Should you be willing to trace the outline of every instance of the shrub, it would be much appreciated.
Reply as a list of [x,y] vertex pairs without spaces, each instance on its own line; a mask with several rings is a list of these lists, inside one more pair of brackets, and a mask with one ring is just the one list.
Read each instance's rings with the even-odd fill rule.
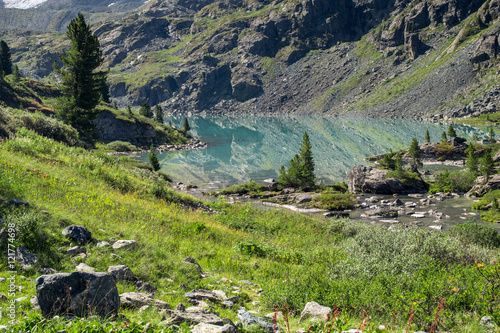
[[39,112],[34,113],[36,114],[25,114],[18,116],[16,122],[19,127],[23,127],[33,131],[42,136],[71,145],[75,145],[78,141],[78,132],[72,127],[54,118],[48,117]]
[[446,142],[444,143],[436,143],[435,146],[435,152],[438,157],[438,160],[445,160],[449,158],[453,153],[454,147],[450,144]]
[[134,151],[138,150],[138,148],[130,143],[129,142],[119,141],[114,141],[112,142],[107,144],[106,147],[109,150],[120,152]]
[[485,247],[492,248],[496,248],[500,247],[500,236],[497,231],[493,228],[489,226],[478,224],[476,220],[472,220],[462,224],[455,226],[451,232],[453,234],[460,238],[461,242],[464,244],[476,244]]
[[416,172],[413,172],[409,170],[393,170],[395,171],[390,171],[386,174],[385,178],[394,178],[399,180],[404,184],[409,184],[421,181],[420,175]]
[[451,172],[447,170],[446,171],[437,175],[436,176],[435,182],[431,184],[430,193],[445,192],[466,192],[470,190],[473,186],[475,182],[476,178],[474,174],[468,171],[455,171]]
[[220,193],[225,195],[232,194],[245,194],[249,193],[256,194],[260,193],[262,190],[266,188],[266,186],[264,185],[259,184],[252,180],[250,182],[243,184],[230,186],[220,192]]
[[309,206],[322,209],[335,210],[340,210],[351,209],[354,205],[356,203],[356,199],[352,193],[325,193],[327,194],[322,194],[313,198]]

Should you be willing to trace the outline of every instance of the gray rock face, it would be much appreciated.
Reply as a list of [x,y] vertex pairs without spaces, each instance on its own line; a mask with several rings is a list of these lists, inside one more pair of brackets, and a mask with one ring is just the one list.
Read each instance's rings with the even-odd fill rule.
[[191,299],[199,301],[208,300],[212,302],[221,302],[225,300],[221,295],[212,291],[201,289],[195,289],[190,292],[186,293],[187,294],[183,295],[189,299]]
[[216,315],[211,313],[193,312],[182,312],[175,310],[166,310],[164,313],[171,318],[167,320],[170,324],[174,324],[178,325],[185,322],[189,324],[194,324],[203,323],[211,325],[220,326],[224,326],[224,320]]
[[244,328],[245,328],[256,325],[260,327],[262,330],[267,332],[268,333],[273,333],[282,330],[278,327],[274,327],[274,325],[273,324],[269,322],[269,318],[265,317],[257,317],[249,313],[245,310],[244,309],[240,309],[239,311],[238,309],[238,318],[242,323]]
[[79,243],[83,244],[88,242],[92,239],[92,235],[90,231],[85,227],[80,225],[73,225],[66,227],[62,232],[63,235],[70,238],[72,240]]
[[112,266],[108,267],[108,271],[111,275],[115,281],[133,281],[137,280],[133,272],[127,266],[123,265],[120,265],[116,266]]
[[30,252],[26,247],[22,246],[21,246],[16,249],[15,254],[15,258],[17,263],[25,270],[29,269],[37,263],[37,255]]
[[116,285],[111,275],[104,273],[93,273],[73,272],[71,273],[61,273],[50,275],[43,275],[36,279],[36,286],[38,302],[43,316],[48,318],[58,315],[71,315],[82,317],[93,315],[97,315],[105,317],[118,314],[120,302]]
[[380,170],[372,166],[367,166],[357,165],[350,172],[347,180],[349,191],[354,192],[361,192],[381,194],[396,194],[419,193],[425,193],[426,191],[425,185],[423,181],[419,181],[409,184],[404,184],[399,180],[392,178],[384,178],[388,170]]
[[500,189],[500,174],[496,174],[489,177],[488,181],[486,181],[485,177],[481,176],[476,179],[476,182],[472,189],[465,195],[467,196],[471,196],[473,195],[478,196],[482,196],[491,190],[495,190]]

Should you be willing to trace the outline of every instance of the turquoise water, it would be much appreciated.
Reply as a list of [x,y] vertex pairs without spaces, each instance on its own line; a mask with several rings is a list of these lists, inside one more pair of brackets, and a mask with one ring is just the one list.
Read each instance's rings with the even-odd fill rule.
[[[442,132],[447,130],[449,124],[441,124],[399,119],[375,119],[320,117],[311,116],[285,117],[257,116],[196,116],[188,117],[192,135],[209,144],[208,149],[179,152],[167,152],[158,155],[163,171],[169,174],[177,181],[197,185],[204,189],[225,187],[233,184],[247,182],[251,180],[261,181],[267,178],[277,178],[279,169],[283,165],[288,166],[288,162],[298,152],[305,130],[310,136],[318,181],[328,184],[346,180],[348,174],[352,167],[363,163],[365,157],[403,148],[409,147],[413,136],[423,143],[426,129],[430,132],[431,141],[440,141]],[[485,133],[473,127],[464,125],[454,125],[457,135],[470,138],[475,134],[481,138],[486,137]],[[178,127],[182,127],[184,117],[172,117],[165,120]],[[148,157],[146,153],[137,157],[146,162]]]

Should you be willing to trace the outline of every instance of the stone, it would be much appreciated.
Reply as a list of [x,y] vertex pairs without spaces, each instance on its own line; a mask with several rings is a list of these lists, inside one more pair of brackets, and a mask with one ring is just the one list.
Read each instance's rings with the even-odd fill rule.
[[115,242],[114,242],[112,246],[113,249],[120,249],[127,250],[131,250],[135,249],[138,244],[137,241],[133,240],[119,240]]
[[66,250],[66,255],[73,256],[75,256],[79,254],[84,253],[86,252],[85,248],[80,246],[73,246],[75,247],[70,247],[70,248]]
[[136,286],[138,291],[146,292],[152,294],[154,294],[158,292],[158,288],[146,282],[141,281],[137,281]]
[[31,303],[33,308],[36,309],[40,309],[39,303],[38,302],[38,298],[36,296],[32,296],[30,299],[30,303]]
[[162,313],[171,318],[166,321],[170,324],[174,324],[177,325],[181,324],[185,322],[189,324],[194,324],[203,323],[218,326],[224,326],[224,320],[214,314],[209,313],[193,312],[182,312],[174,310],[166,310]]
[[200,323],[198,324],[192,328],[191,332],[194,333],[235,333],[242,332],[239,330],[235,327],[230,325],[218,326],[205,323]]
[[489,316],[483,316],[480,320],[480,321],[479,325],[483,327],[489,328],[493,328],[495,326],[494,323],[493,319]]
[[192,265],[196,268],[197,272],[203,277],[206,275],[203,272],[201,267],[197,261],[193,258],[189,256],[187,257],[180,262],[184,264]]
[[84,263],[81,263],[75,267],[76,271],[89,273],[93,273],[96,272],[96,269]]
[[175,308],[175,310],[182,312],[183,312],[187,309],[185,307],[182,303],[178,303]]
[[270,333],[274,333],[282,330],[278,327],[275,328],[273,324],[269,322],[269,318],[265,317],[258,317],[250,313],[243,309],[238,309],[238,318],[241,322],[244,328],[247,328],[251,326],[257,326],[263,331]]
[[15,254],[15,259],[17,263],[21,266],[23,270],[27,270],[34,266],[37,262],[37,255],[32,253],[24,246],[21,246],[16,249]]
[[56,273],[57,271],[55,269],[48,267],[44,267],[40,269],[40,273],[41,271],[43,275],[47,275]]
[[186,298],[195,300],[200,301],[208,300],[212,302],[220,302],[226,300],[220,296],[222,295],[220,295],[212,291],[201,289],[195,289],[190,292],[184,293]]
[[8,205],[9,204],[15,206],[25,206],[25,207],[29,206],[29,203],[25,201],[17,199],[11,199],[6,201]]
[[109,242],[105,241],[101,241],[97,243],[96,246],[100,248],[104,247],[108,247],[112,245]]
[[321,305],[316,302],[308,302],[305,306],[303,311],[301,312],[301,316],[299,320],[299,323],[304,319],[310,318],[311,317],[319,319],[325,322],[328,320],[328,317],[331,312],[331,308],[327,307]]
[[69,238],[73,241],[83,244],[87,243],[88,242],[92,239],[92,235],[90,231],[85,227],[80,225],[73,225],[66,227],[62,232],[63,236],[65,236]]
[[6,295],[2,293],[0,293],[0,302],[6,301],[8,299]]
[[112,266],[108,267],[108,271],[116,282],[121,281],[135,281],[136,279],[135,275],[134,274],[127,266],[123,265],[119,265],[115,266]]
[[43,275],[36,279],[36,286],[38,302],[43,316],[48,318],[58,315],[71,315],[82,317],[93,315],[97,315],[105,317],[112,315],[117,315],[120,304],[120,301],[116,285],[111,275],[104,273],[95,273],[73,272],[71,273],[61,273],[49,275]]
[[225,300],[227,301],[222,302],[221,305],[223,308],[227,308],[229,309],[233,307],[234,305],[235,304],[231,301]]
[[146,305],[153,305],[161,309],[167,309],[171,306],[166,302],[160,300],[156,300],[150,295],[142,293],[136,292],[129,292],[125,293],[119,295],[120,300],[122,307],[134,309],[138,309]]

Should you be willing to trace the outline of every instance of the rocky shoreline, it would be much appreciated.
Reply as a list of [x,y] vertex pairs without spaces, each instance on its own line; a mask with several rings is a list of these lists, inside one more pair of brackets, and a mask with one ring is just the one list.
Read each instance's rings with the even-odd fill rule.
[[[191,150],[206,149],[208,146],[208,144],[199,140],[193,140],[185,144],[175,145],[161,145],[155,148],[156,152],[160,153],[172,151]],[[123,152],[110,152],[106,154],[112,156],[123,155],[135,154],[142,153],[149,153],[149,150],[144,149],[138,150]]]

